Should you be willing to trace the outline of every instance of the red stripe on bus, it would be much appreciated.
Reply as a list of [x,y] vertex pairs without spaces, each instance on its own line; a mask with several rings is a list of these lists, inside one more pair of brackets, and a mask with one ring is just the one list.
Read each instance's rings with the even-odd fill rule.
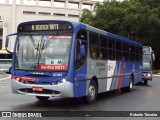
[[124,65],[122,65],[121,73],[120,76],[118,84],[118,89],[122,88],[121,87],[122,82],[124,73]]

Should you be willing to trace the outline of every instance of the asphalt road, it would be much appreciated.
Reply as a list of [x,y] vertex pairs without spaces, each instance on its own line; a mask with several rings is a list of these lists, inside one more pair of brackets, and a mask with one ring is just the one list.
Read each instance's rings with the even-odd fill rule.
[[[149,81],[148,85],[146,86],[141,83],[141,84],[134,86],[134,88],[131,92],[121,93],[120,91],[116,90],[117,91],[108,92],[104,94],[99,94],[98,97],[97,101],[93,104],[86,104],[80,100],[78,100],[71,98],[50,98],[49,101],[45,102],[41,102],[37,100],[34,96],[29,96],[14,94],[12,94],[10,85],[11,81],[10,79],[0,81],[0,111],[85,111],[136,111],[160,111],[160,77],[157,76],[153,77],[153,81]],[[140,118],[136,117],[132,117],[132,120],[137,120],[137,119],[141,120],[148,119],[148,120],[155,119],[159,120],[160,118],[147,118],[142,117]],[[83,119],[97,119],[95,118],[89,117],[84,117]],[[128,120],[131,118],[118,118],[118,120],[124,120],[124,119]],[[61,119],[67,119],[62,117],[61,117]],[[102,117],[101,117],[101,119],[107,119]],[[108,118],[108,119],[112,119],[114,120],[113,117],[112,118]],[[78,118],[78,119],[82,119],[82,118]]]

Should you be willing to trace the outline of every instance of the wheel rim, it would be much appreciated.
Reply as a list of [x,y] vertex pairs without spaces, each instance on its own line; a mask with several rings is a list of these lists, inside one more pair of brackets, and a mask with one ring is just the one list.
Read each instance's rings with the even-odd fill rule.
[[89,95],[90,99],[94,99],[95,95],[95,87],[92,85],[90,85],[89,90]]

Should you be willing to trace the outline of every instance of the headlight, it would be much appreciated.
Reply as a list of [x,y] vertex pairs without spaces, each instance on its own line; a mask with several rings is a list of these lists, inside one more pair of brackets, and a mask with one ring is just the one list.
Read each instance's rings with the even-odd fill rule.
[[152,75],[150,74],[146,75],[149,77]]
[[67,80],[65,79],[63,79],[59,81],[58,80],[57,84],[62,83],[63,83]]
[[67,79],[62,79],[61,82],[65,82],[66,80]]

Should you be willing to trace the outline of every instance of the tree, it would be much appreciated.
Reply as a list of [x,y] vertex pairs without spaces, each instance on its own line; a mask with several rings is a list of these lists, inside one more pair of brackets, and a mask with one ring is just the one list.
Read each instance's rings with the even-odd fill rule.
[[[143,36],[142,33],[144,33],[142,29],[146,27],[146,21],[148,17],[148,8],[144,6],[142,6],[140,2],[137,2],[137,0],[133,0],[129,1],[125,1],[123,2],[111,1],[113,2],[106,1],[102,4],[96,4],[96,14],[91,17],[89,17],[90,22],[87,21],[87,23],[88,24],[103,30],[108,31],[112,33],[116,34],[133,39],[137,41],[141,41],[138,39]],[[86,20],[87,18],[85,11],[83,13],[85,17]],[[80,19],[80,21],[86,23],[83,19]]]
[[[114,0],[110,1],[104,1],[103,4],[97,3],[95,7],[96,8],[95,13],[96,14],[92,14],[90,11],[84,10],[82,16],[80,20],[81,22],[86,23],[97,28],[125,37],[129,38],[142,43],[143,44],[147,46],[151,46],[155,52],[156,54],[156,58],[160,58],[160,54],[159,50],[160,46],[159,42],[160,36],[160,8],[160,0],[125,0],[122,2],[118,2]],[[159,61],[156,62],[159,63]],[[160,69],[160,64],[159,67]]]
[[80,16],[80,21],[86,24],[91,25],[92,19],[93,19],[93,15],[92,15],[91,11],[90,11],[87,9],[83,9],[83,13],[81,17]]

